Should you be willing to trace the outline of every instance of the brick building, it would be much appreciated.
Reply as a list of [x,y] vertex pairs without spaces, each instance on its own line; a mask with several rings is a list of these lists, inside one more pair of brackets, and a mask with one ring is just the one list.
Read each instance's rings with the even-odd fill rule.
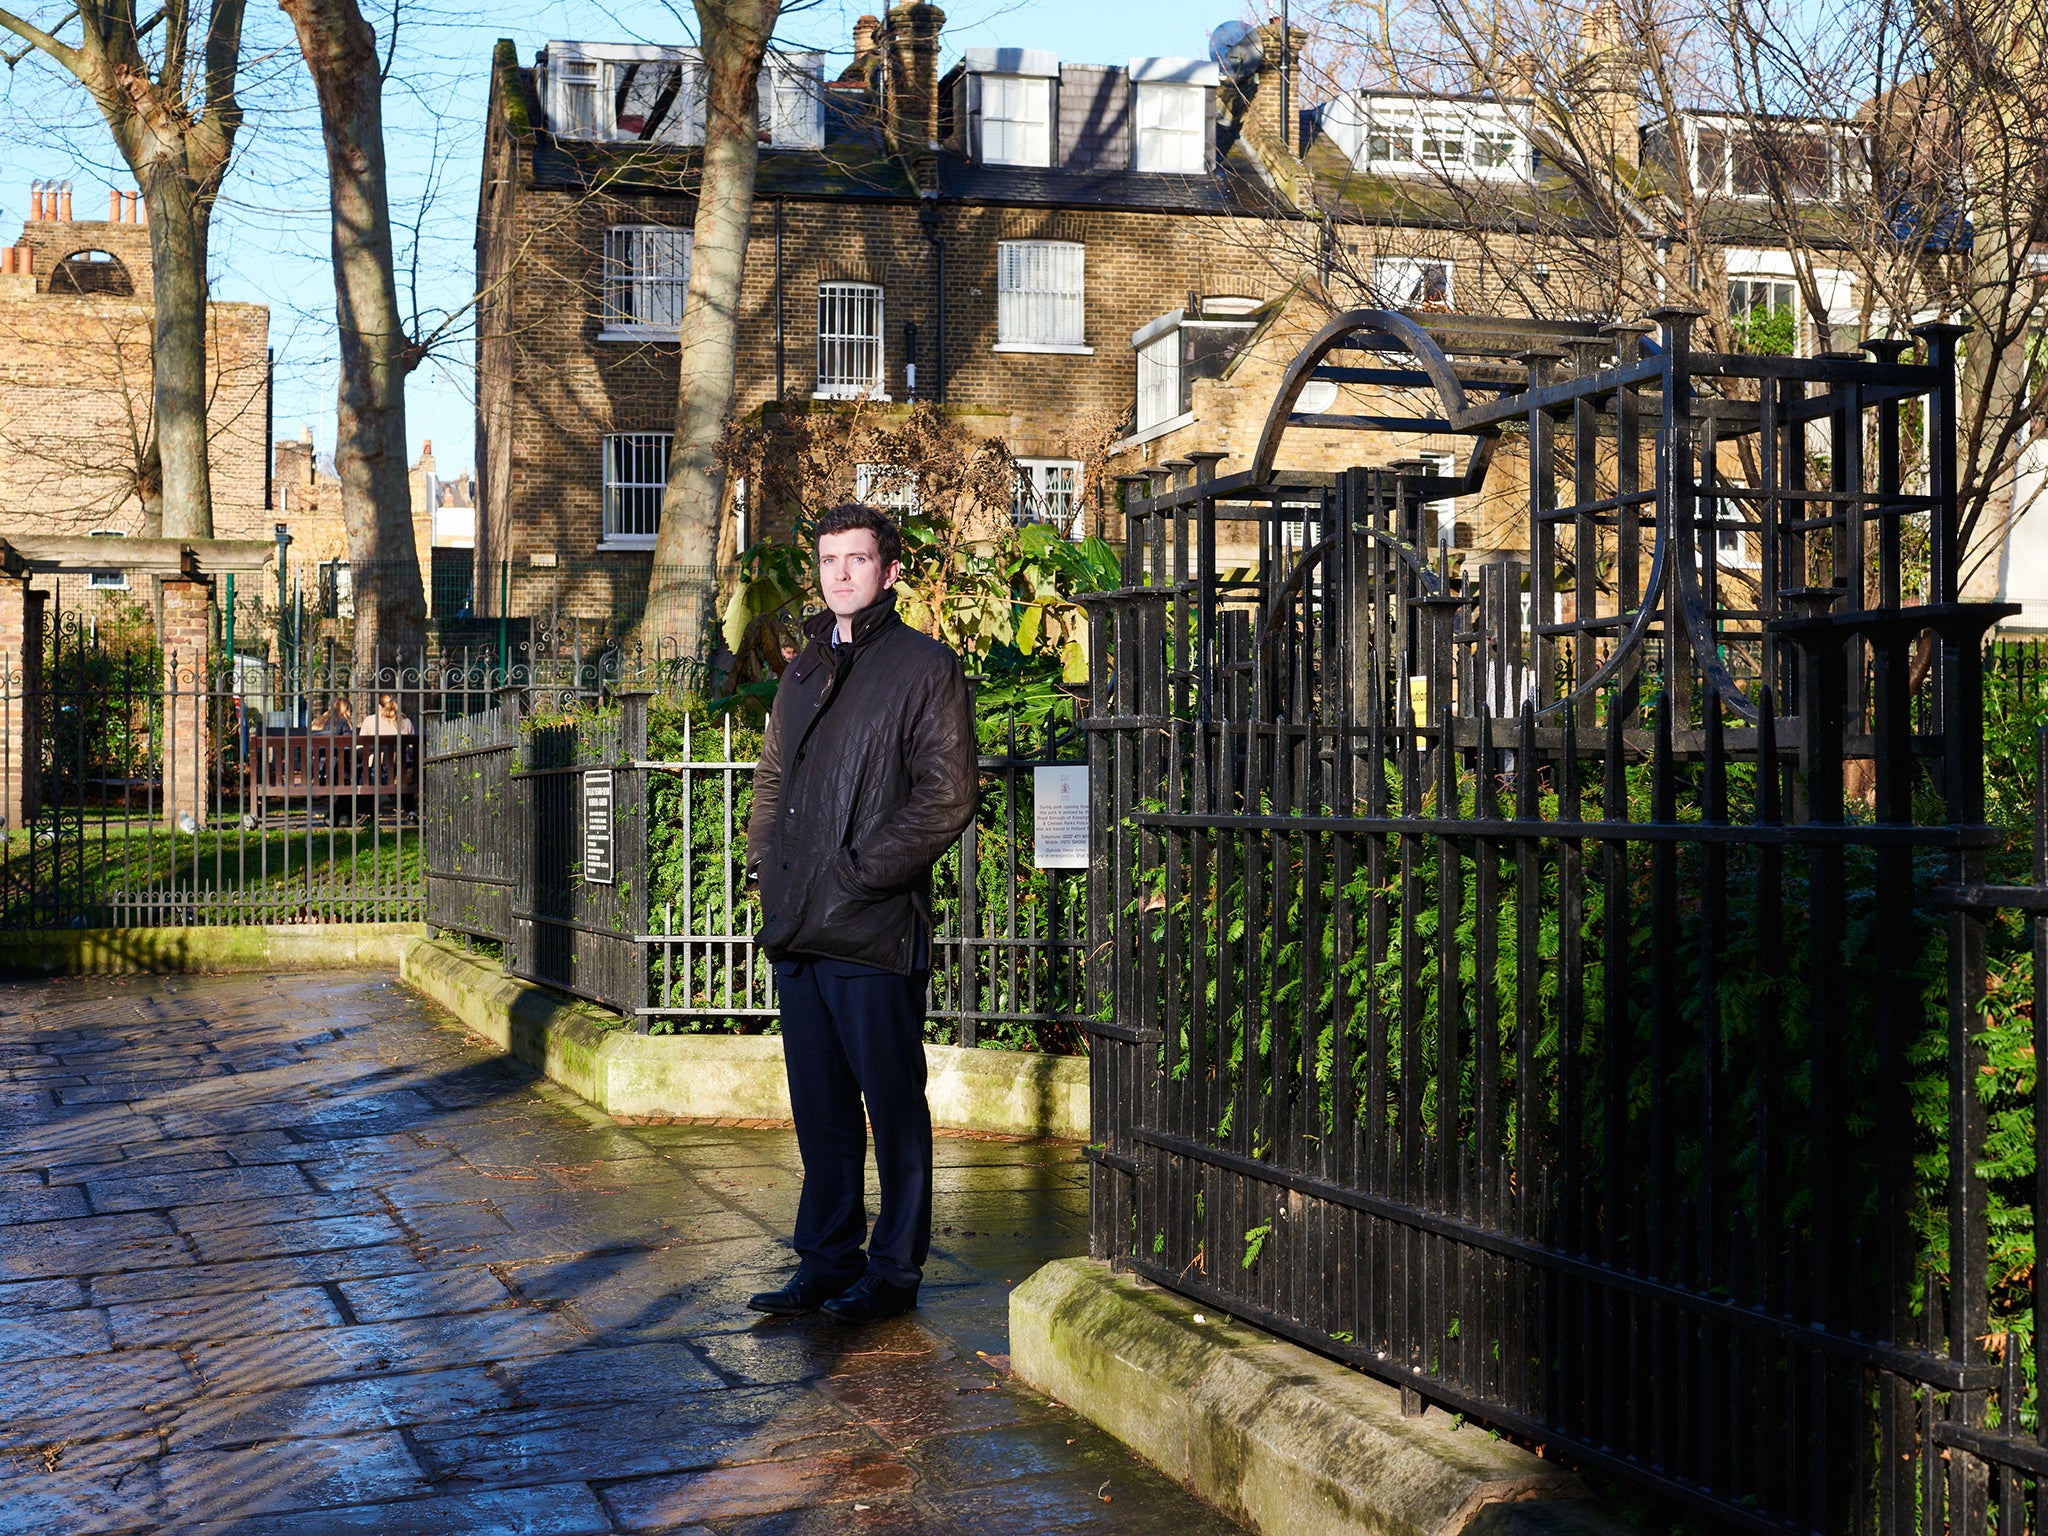
[[[342,509],[342,488],[331,457],[316,451],[312,429],[307,426],[297,439],[278,439],[273,446],[272,518],[291,534],[290,567],[302,577],[308,601],[321,617],[338,620],[352,619],[355,576]],[[439,478],[431,440],[424,440],[420,455],[409,470],[410,500],[416,556],[433,618],[460,614],[469,602],[469,550],[474,534],[474,475],[469,473],[447,480]]]
[[[1132,332],[1191,294],[1258,306],[1286,288],[1261,231],[1274,218],[1298,218],[1232,121],[1219,72],[1210,63],[1160,57],[1116,67],[1072,64],[1030,49],[972,49],[942,80],[935,72],[942,12],[916,3],[857,24],[855,61],[841,80],[824,81],[817,55],[778,58],[764,87],[764,134],[742,308],[736,411],[860,398],[879,408],[932,399],[1008,445],[1026,476],[1023,511],[1071,524],[1082,508],[1083,438],[1132,409]],[[537,606],[596,615],[628,615],[644,592],[676,399],[676,334],[687,271],[696,149],[692,50],[549,43],[529,67],[503,42],[493,69],[479,225],[479,584],[487,590],[508,570],[515,614]]]
[[[782,56],[764,79],[763,142],[742,308],[736,413],[934,398],[1007,444],[1030,481],[1019,510],[1113,533],[1111,474],[1203,453],[1225,454],[1224,474],[1250,460],[1285,365],[1334,312],[1365,306],[1532,321],[1516,346],[1553,345],[1654,304],[1653,249],[1669,254],[1674,223],[1656,178],[1716,176],[1710,285],[1726,280],[1730,334],[1789,307],[1791,345],[1810,352],[1823,334],[1788,284],[1743,174],[1742,126],[1699,115],[1647,125],[1611,2],[1588,12],[1565,102],[1517,95],[1511,78],[1465,94],[1363,91],[1306,101],[1298,63],[1307,35],[1260,26],[1228,74],[1210,63],[1164,58],[1085,66],[1029,49],[973,49],[939,78],[940,11],[913,3],[856,23],[852,66],[825,82],[815,56]],[[525,65],[504,41],[494,67],[479,218],[479,570],[508,585],[515,614],[538,604],[596,615],[629,615],[644,587],[675,409],[677,352],[701,125],[690,50],[552,42]],[[1280,467],[1322,471],[1365,462],[1451,470],[1472,445],[1451,433],[1294,430],[1282,444]],[[1510,437],[1480,495],[1437,504],[1441,541],[1484,550],[1518,538],[1527,467]],[[1581,196],[1586,158],[1663,168],[1640,180],[1642,202],[1591,216]],[[1321,385],[1309,412],[1429,416],[1433,403],[1347,382]],[[1837,205],[1852,196],[1837,123],[1814,128],[1831,173],[1799,195]],[[1083,484],[1087,442],[1103,420],[1121,422],[1098,475]],[[1830,266],[1821,276],[1838,323],[1854,305],[1848,278]]]
[[[110,192],[106,218],[77,218],[69,182],[37,182],[30,213],[16,242],[0,252],[0,535],[105,535],[110,543],[108,563],[75,593],[66,579],[62,599],[74,603],[90,588],[107,594],[131,590],[113,541],[145,531],[137,482],[151,414],[152,280],[148,232],[136,193]],[[225,539],[267,538],[268,310],[260,304],[216,303],[209,306],[209,428],[216,536]]]

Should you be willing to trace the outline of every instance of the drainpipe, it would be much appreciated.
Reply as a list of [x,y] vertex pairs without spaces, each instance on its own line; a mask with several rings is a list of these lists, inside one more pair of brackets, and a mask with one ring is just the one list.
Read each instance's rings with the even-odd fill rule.
[[1290,125],[1290,68],[1291,28],[1288,0],[1281,0],[1280,13],[1280,76],[1279,80],[1280,100],[1280,136],[1283,150],[1292,151],[1295,136]]
[[784,200],[778,197],[774,204],[774,291],[775,313],[775,391],[778,408],[784,398],[785,382],[784,254]]
[[274,348],[268,348],[266,358],[264,464],[264,505],[267,510],[274,508]]
[[936,271],[936,330],[932,398],[941,404],[945,403],[947,378],[946,359],[946,242],[939,232],[939,196],[934,188],[921,192],[918,216],[923,236],[934,250]]

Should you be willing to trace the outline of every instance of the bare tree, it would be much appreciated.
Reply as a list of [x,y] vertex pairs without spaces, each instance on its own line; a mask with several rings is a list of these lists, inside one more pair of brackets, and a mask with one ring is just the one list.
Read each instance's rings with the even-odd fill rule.
[[382,92],[389,60],[379,60],[376,35],[353,0],[280,0],[292,21],[317,92],[328,165],[334,283],[340,350],[336,464],[356,592],[354,651],[359,664],[415,665],[423,650],[426,604],[413,529],[404,398],[405,381],[423,354],[408,334],[399,310],[384,142]]
[[725,481],[721,453],[735,388],[740,302],[758,156],[758,90],[761,71],[780,8],[780,0],[695,0],[705,81],[706,119],[689,280],[682,321],[677,419],[643,625],[655,636],[673,639],[682,655],[696,656],[705,650]]
[[2048,92],[2041,8],[1965,0],[1837,0],[1793,8],[1742,0],[1708,13],[1667,0],[1600,0],[1577,14],[1529,0],[1502,0],[1481,10],[1461,0],[1336,0],[1318,18],[1314,57],[1325,96],[1365,86],[1461,93],[1522,105],[1540,164],[1533,182],[1473,177],[1467,164],[1418,160],[1409,180],[1434,234],[1333,201],[1329,213],[1348,228],[1323,257],[1336,303],[1358,294],[1406,308],[1410,295],[1377,292],[1375,256],[1435,239],[1486,280],[1462,285],[1458,308],[1627,321],[1666,303],[1703,311],[1699,339],[1720,351],[1796,345],[1789,309],[1772,316],[1747,278],[1759,253],[1776,253],[1809,324],[1808,344],[1823,351],[1939,318],[1969,325],[1960,384],[1958,471],[1966,574],[1984,569],[2004,545],[2019,454],[2044,431],[2038,339],[2048,308],[2048,286],[2034,279],[2027,253],[2048,239],[2048,182],[2036,119]]
[[[207,254],[210,220],[244,115],[236,91],[246,0],[215,0],[210,8],[172,5],[140,20],[132,0],[77,0],[50,32],[3,8],[0,26],[63,69],[92,96],[141,191],[148,210],[155,308],[153,351],[154,443],[161,474],[144,479],[155,500],[145,499],[146,527],[167,537],[210,538],[214,529],[207,445]],[[81,41],[70,45],[58,36],[75,17]]]

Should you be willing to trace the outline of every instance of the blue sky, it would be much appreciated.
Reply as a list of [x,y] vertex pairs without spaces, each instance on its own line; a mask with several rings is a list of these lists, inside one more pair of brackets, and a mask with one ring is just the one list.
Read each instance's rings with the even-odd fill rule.
[[[386,106],[396,223],[420,231],[416,252],[401,252],[401,290],[416,266],[419,309],[428,313],[459,307],[472,291],[474,218],[488,62],[496,38],[513,37],[524,60],[548,39],[688,41],[689,1],[604,6],[571,1],[504,0],[481,22],[474,12],[442,13],[430,2],[404,8]],[[293,436],[308,425],[323,452],[333,443],[335,363],[323,158],[309,92],[293,57],[288,27],[273,7],[256,5],[249,15],[254,62],[245,72],[242,93],[251,118],[215,224],[213,271],[217,298],[267,303],[276,362],[276,435]],[[965,46],[996,44],[1044,48],[1079,62],[1121,62],[1136,55],[1203,55],[1209,28],[1239,13],[1231,0],[1204,6],[1160,0],[966,0],[948,8],[946,65]],[[7,73],[0,129],[0,241],[12,241],[28,211],[31,179],[70,177],[78,217],[104,217],[109,185],[132,186],[83,93],[36,58]],[[457,345],[414,375],[407,394],[411,450],[430,438],[443,475],[472,466],[471,349],[465,332]],[[831,71],[845,62],[854,18],[883,4],[821,0],[786,17],[779,44],[827,49]]]

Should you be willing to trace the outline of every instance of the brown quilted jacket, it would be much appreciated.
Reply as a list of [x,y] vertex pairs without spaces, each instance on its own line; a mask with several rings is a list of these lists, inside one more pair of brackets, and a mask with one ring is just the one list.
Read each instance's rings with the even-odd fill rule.
[[782,676],[765,734],[748,828],[747,868],[759,881],[764,919],[759,939],[773,959],[836,958],[905,974],[930,964],[931,866],[972,820],[978,781],[978,757],[969,695],[959,657],[901,622],[892,590],[855,618],[851,643],[834,648],[829,642],[834,617],[823,613],[806,625],[808,643]]

